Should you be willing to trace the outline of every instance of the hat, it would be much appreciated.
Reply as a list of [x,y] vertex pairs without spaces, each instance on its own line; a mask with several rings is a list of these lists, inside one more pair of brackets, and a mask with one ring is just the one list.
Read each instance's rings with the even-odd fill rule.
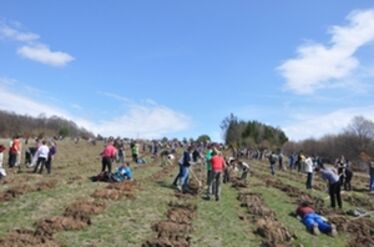
[[0,152],[3,152],[5,149],[6,151],[6,149],[4,145],[0,145]]

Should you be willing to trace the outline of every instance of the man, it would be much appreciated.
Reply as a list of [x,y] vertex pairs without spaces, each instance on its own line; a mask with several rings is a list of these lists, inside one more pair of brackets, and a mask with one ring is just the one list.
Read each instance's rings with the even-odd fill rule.
[[311,190],[312,188],[313,174],[314,166],[313,161],[311,157],[307,157],[304,162],[305,169],[306,175],[307,173],[306,189]]
[[297,208],[296,213],[297,217],[300,219],[307,228],[310,231],[315,235],[319,235],[321,231],[322,232],[328,234],[329,234],[334,237],[338,234],[337,233],[335,225],[330,224],[324,219],[323,219],[321,215],[318,215],[310,205],[309,202],[304,202]]
[[321,178],[328,182],[330,200],[331,202],[331,207],[334,208],[336,207],[335,200],[337,200],[338,205],[340,209],[342,208],[341,191],[340,177],[338,176],[336,172],[331,169],[326,169],[323,165],[319,168],[315,168],[318,173],[320,170]]
[[[46,162],[46,166],[48,174],[50,174],[51,173],[52,163],[57,152],[57,147],[55,142],[51,141],[50,144],[49,152],[47,161]],[[42,170],[41,168],[41,174],[42,172],[43,168]]]
[[212,169],[212,181],[211,181],[213,193],[215,196],[215,200],[218,201],[220,200],[220,185],[222,173],[225,167],[225,161],[220,152],[214,151],[213,152],[211,161]]
[[101,153],[102,159],[102,168],[101,172],[105,172],[107,167],[109,173],[111,173],[112,167],[112,160],[115,159],[117,151],[115,147],[113,145],[113,141],[109,141],[109,142]]
[[275,167],[277,160],[277,156],[273,151],[269,156],[269,161],[270,165],[271,175],[275,176]]
[[181,183],[181,187],[178,187],[178,189],[185,193],[189,191],[188,183],[189,181],[189,167],[195,163],[192,160],[192,150],[193,150],[192,146],[189,146],[185,152],[184,152],[182,157],[179,162],[180,164],[181,172],[180,177]]
[[243,180],[246,180],[250,169],[249,165],[246,162],[242,161],[238,161],[238,167],[241,171],[242,172],[241,174],[241,178],[239,179]]
[[212,193],[211,181],[212,177],[212,172],[211,161],[213,153],[213,150],[211,145],[209,145],[207,151],[205,155],[205,163],[207,171],[207,187],[208,185],[207,192],[207,196],[209,197]]
[[41,166],[39,172],[39,174],[41,174],[45,165],[47,161],[50,149],[49,148],[46,144],[46,141],[44,140],[43,139],[42,144],[38,149],[36,153],[36,156],[37,160],[36,165],[33,172],[35,173],[38,171],[39,165]]

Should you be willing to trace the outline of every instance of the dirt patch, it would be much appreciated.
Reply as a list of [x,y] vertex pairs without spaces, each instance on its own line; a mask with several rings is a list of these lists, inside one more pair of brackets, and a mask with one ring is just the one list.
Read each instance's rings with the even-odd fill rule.
[[86,227],[91,224],[91,220],[89,216],[86,214],[79,213],[75,212],[73,215],[65,216],[56,216],[49,218],[43,220],[38,223],[37,224],[36,231],[35,231],[37,235],[45,236],[49,236],[52,237],[54,233],[62,231],[76,230],[80,230]]
[[255,233],[259,234],[261,236],[266,240],[265,242],[270,244],[270,246],[278,246],[278,244],[289,242],[296,238],[296,236],[295,236],[288,231],[280,222],[271,220],[272,219],[261,219],[256,222],[256,228]]
[[235,188],[239,189],[240,188],[247,188],[248,186],[248,185],[247,181],[238,179],[239,178],[233,177],[231,179],[232,187]]
[[254,219],[263,218],[269,218],[275,220],[276,220],[276,216],[275,212],[267,207],[264,207],[264,203],[262,199],[260,194],[254,193],[243,193],[239,195],[238,199],[241,203],[241,206],[247,208],[251,215]]
[[360,246],[367,247],[374,246],[374,222],[371,220],[366,218],[356,219],[351,220],[343,216],[336,215],[338,216],[329,217],[331,222],[337,226],[337,230],[343,232],[350,233],[351,238],[348,244],[349,247]]
[[18,197],[22,195],[31,191],[33,191],[32,190],[29,185],[21,184],[23,185],[18,185],[8,189],[0,194],[0,202],[4,202],[13,200],[13,199]]
[[115,200],[114,201],[121,199],[123,197],[123,193],[120,191],[115,189],[111,189],[103,188],[101,189],[97,189],[92,195],[92,197],[99,199]]
[[127,182],[117,183],[110,184],[105,188],[110,189],[112,189],[122,191],[130,191],[134,190],[137,185],[138,184],[134,181],[125,181]]
[[57,184],[57,180],[51,180],[47,181],[43,181],[36,183],[35,188],[36,191],[40,191],[50,189],[55,188]]
[[7,247],[32,247],[36,246],[45,247],[56,247],[60,246],[57,241],[53,240],[53,239],[42,236],[31,230],[22,229],[18,229],[9,233],[6,238],[0,240],[0,246]]
[[87,214],[92,215],[97,215],[101,213],[106,209],[106,205],[104,202],[100,202],[93,200],[89,200],[85,201],[78,201],[72,204],[68,207],[65,210],[64,216],[65,215],[74,215],[78,212]]

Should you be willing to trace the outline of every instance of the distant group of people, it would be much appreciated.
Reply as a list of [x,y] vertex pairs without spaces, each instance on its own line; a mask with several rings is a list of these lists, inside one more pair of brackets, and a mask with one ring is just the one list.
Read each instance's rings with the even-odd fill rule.
[[[25,147],[25,157],[24,164],[29,168],[34,168],[32,172],[42,174],[45,166],[49,175],[52,169],[52,163],[55,156],[57,152],[57,146],[55,142],[51,140],[49,141],[45,140],[35,139],[35,145],[33,146],[29,145],[29,141],[28,137],[24,142]],[[22,158],[21,160],[22,154],[23,141],[20,136],[16,136],[10,140],[8,150],[8,166],[10,169],[17,168],[21,171]],[[7,148],[3,145],[0,145],[0,177],[6,176],[6,172],[3,166],[4,160],[4,153]]]

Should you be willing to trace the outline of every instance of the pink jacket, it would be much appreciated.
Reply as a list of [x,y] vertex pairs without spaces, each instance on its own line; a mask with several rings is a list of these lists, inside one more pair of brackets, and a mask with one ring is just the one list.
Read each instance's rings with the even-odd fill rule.
[[104,149],[101,154],[102,157],[106,157],[113,158],[116,156],[117,151],[116,149],[113,145],[109,144],[110,145],[107,145]]

